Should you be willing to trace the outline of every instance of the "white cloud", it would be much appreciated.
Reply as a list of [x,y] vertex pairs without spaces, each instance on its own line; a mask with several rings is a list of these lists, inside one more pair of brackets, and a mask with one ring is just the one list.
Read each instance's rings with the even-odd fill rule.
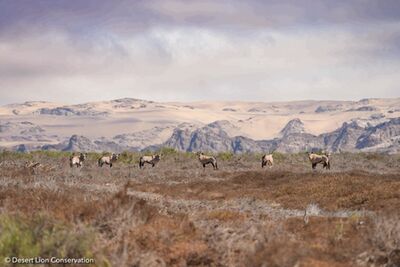
[[134,97],[158,100],[198,100],[202,99],[243,100],[345,99],[355,99],[367,97],[384,97],[399,96],[397,88],[400,78],[395,74],[400,72],[399,56],[395,47],[390,45],[392,38],[400,35],[400,24],[387,23],[378,25],[363,25],[359,28],[345,29],[337,27],[269,29],[257,29],[242,31],[224,31],[217,29],[189,26],[158,26],[134,34],[124,35],[97,33],[88,37],[87,41],[83,38],[76,39],[64,33],[51,31],[0,41],[0,98],[3,103],[35,99],[65,102],[75,102],[122,97]]

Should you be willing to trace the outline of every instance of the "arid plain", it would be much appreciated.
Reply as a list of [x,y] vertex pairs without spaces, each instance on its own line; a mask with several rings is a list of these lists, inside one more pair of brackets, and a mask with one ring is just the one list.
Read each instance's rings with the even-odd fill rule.
[[[98,266],[392,266],[399,266],[400,214],[400,155],[336,153],[332,155],[332,170],[312,169],[305,154],[274,154],[275,164],[273,168],[261,168],[261,154],[216,154],[220,169],[215,171],[210,167],[204,170],[193,153],[183,153],[164,148],[162,160],[153,169],[150,165],[140,170],[138,166],[139,153],[124,153],[112,168],[96,166],[99,154],[90,153],[82,168],[69,168],[68,152],[37,152],[25,153],[3,152],[0,156],[2,170],[0,180],[0,256],[33,256],[94,257]],[[41,162],[34,168],[27,167],[26,163]]]

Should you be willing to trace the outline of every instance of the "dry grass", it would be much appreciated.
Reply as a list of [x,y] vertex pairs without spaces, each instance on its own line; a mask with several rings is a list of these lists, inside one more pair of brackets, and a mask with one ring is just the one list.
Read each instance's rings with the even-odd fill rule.
[[206,220],[218,220],[224,222],[238,222],[243,221],[250,218],[249,217],[247,214],[236,212],[228,210],[215,210],[204,214]]
[[[94,257],[97,265],[128,266],[357,266],[388,266],[396,264],[397,251],[400,247],[399,224],[400,196],[399,155],[357,154],[333,155],[333,169],[329,172],[320,170],[312,172],[304,154],[289,155],[277,154],[274,168],[261,170],[259,155],[219,155],[221,171],[203,170],[193,155],[167,151],[167,155],[156,167],[139,170],[136,162],[138,154],[124,153],[121,161],[112,168],[96,167],[96,155],[92,153],[82,169],[69,169],[66,153],[38,153],[26,154],[4,153],[0,154],[2,170],[0,177],[0,256],[16,253],[21,256],[35,255],[40,256],[62,254],[76,257],[84,255]],[[32,172],[24,168],[26,161],[40,162],[41,166]],[[303,212],[310,205],[321,212],[310,211],[308,224],[304,223]],[[364,215],[343,212],[346,210],[375,212]],[[70,240],[65,235],[65,231],[78,235]]]
[[273,170],[268,172],[256,171],[244,171],[229,173],[222,172],[218,175],[224,179],[214,181],[194,182],[165,185],[164,183],[152,182],[134,185],[140,190],[154,192],[175,197],[191,199],[212,199],[215,193],[222,191],[225,198],[252,197],[280,203],[283,207],[303,209],[310,203],[315,203],[327,210],[348,209],[365,209],[377,211],[382,209],[386,212],[392,212],[400,210],[400,179],[398,174],[376,174],[359,171],[340,173],[296,173],[285,171],[277,171]]

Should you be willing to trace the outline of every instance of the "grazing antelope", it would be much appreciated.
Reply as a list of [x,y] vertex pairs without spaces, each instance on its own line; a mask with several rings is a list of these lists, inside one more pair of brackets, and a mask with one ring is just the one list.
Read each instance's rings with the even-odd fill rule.
[[204,154],[201,152],[197,152],[198,158],[200,162],[203,166],[204,169],[207,166],[205,165],[211,164],[213,166],[214,170],[216,170],[218,169],[217,162],[216,158],[213,156],[208,156]]
[[98,159],[98,166],[101,167],[105,164],[110,166],[110,168],[112,167],[114,162],[116,162],[119,158],[120,154],[118,154],[112,153],[112,154],[107,156],[105,155]]
[[31,169],[31,168],[33,169],[41,165],[39,162],[33,162],[29,161],[31,162],[26,162],[25,165],[25,167]]
[[273,154],[265,154],[262,158],[262,166],[261,164],[262,168],[263,168],[268,165],[271,168],[273,165]]
[[318,164],[322,164],[324,169],[330,169],[330,154],[326,154],[320,155],[313,153],[308,153],[308,156],[310,161],[312,165],[312,169],[315,169],[317,165]]
[[70,167],[72,168],[74,166],[78,167],[82,167],[83,163],[87,157],[87,155],[83,153],[81,153],[78,155],[72,154],[70,157]]
[[144,167],[144,163],[151,164],[153,168],[160,160],[161,159],[161,155],[160,154],[156,154],[156,155],[147,156],[143,156],[140,158],[139,165],[140,168]]
[[38,162],[33,162],[29,161],[31,162],[26,162],[24,168],[25,166],[26,171],[27,169],[30,174],[35,174],[35,173],[37,169],[37,167],[41,166],[42,165]]

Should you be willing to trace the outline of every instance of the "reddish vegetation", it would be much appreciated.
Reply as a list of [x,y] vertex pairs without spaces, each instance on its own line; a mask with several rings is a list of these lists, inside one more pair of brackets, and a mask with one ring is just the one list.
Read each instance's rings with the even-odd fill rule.
[[[302,169],[298,172],[285,170],[279,158],[274,169],[258,170],[251,165],[235,169],[235,158],[221,163],[221,171],[203,170],[195,160],[186,162],[178,159],[187,155],[167,156],[156,168],[130,169],[124,162],[117,162],[112,169],[100,169],[90,162],[81,170],[69,169],[68,165],[61,165],[57,168],[48,168],[61,160],[41,156],[43,168],[33,172],[27,172],[17,166],[23,166],[22,160],[14,159],[15,164],[4,167],[0,179],[0,208],[3,216],[22,218],[36,229],[46,229],[46,225],[35,226],[34,218],[40,214],[79,233],[82,228],[91,229],[95,237],[89,249],[100,265],[107,262],[114,266],[316,266],[395,266],[400,240],[399,212],[400,208],[400,177],[382,162],[378,162],[381,174],[367,169],[363,171],[325,172]],[[261,208],[251,210],[253,200],[270,204],[283,214],[286,209],[297,209],[301,211],[313,203],[325,211],[354,210],[374,211],[374,215],[362,216],[356,215],[340,218],[308,215],[308,223],[302,215],[280,217]],[[246,210],[239,205],[231,208],[239,200],[245,200]],[[73,255],[83,252],[77,248],[68,252]],[[170,163],[183,162],[179,165]]]
[[392,212],[400,210],[400,176],[396,174],[376,174],[359,171],[340,173],[296,173],[285,171],[271,171],[267,172],[257,171],[244,171],[231,173],[226,172],[218,174],[225,179],[220,181],[198,182],[168,185],[157,183],[135,184],[134,189],[158,193],[175,197],[193,199],[213,199],[213,192],[223,192],[224,198],[253,197],[279,203],[286,208],[304,208],[311,203],[315,203],[327,210],[346,209],[365,209],[377,211]]

